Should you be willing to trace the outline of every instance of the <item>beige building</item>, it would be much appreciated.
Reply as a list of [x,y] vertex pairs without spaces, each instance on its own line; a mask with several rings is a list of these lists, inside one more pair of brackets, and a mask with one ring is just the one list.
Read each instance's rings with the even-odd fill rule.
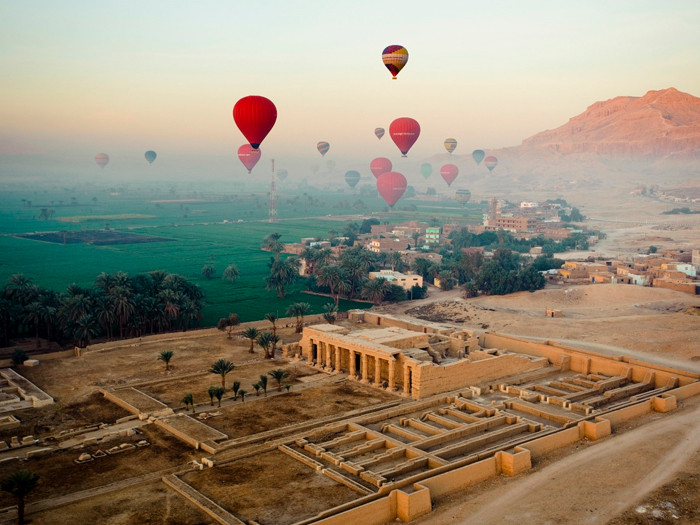
[[372,279],[383,278],[390,282],[390,284],[395,284],[401,286],[404,290],[409,291],[415,286],[423,287],[423,276],[416,274],[405,274],[397,271],[389,270],[381,270],[377,272],[369,272],[369,278]]

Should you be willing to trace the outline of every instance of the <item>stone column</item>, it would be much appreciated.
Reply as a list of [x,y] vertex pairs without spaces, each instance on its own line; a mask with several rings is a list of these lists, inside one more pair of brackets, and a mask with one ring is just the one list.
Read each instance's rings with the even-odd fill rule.
[[311,339],[309,341],[309,351],[307,359],[308,364],[311,365],[313,364],[313,349],[315,343],[317,348],[316,354],[317,353],[318,355],[318,345],[313,341],[315,340]]
[[340,372],[341,370],[341,352],[340,348],[336,346],[335,349],[335,372]]
[[408,365],[404,365],[403,376],[404,376],[403,381],[403,393],[407,395],[410,394],[410,368]]
[[388,387],[389,391],[393,391],[395,387],[395,377],[394,379],[395,371],[395,359],[393,356],[389,358],[388,365],[388,371],[389,375],[388,380]]
[[355,352],[352,350],[348,350],[349,360],[349,373],[350,377],[355,378],[357,373],[356,369],[355,368]]
[[381,364],[382,360],[379,358],[375,356],[375,365],[374,382],[377,386],[381,384]]
[[368,382],[368,355],[363,353],[361,356],[361,382],[366,383]]
[[332,362],[332,345],[328,344],[326,348],[326,368],[329,372],[333,369]]

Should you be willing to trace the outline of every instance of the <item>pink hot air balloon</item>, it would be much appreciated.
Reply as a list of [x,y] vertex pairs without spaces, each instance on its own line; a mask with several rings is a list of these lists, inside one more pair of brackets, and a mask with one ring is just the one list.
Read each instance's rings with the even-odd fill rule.
[[248,171],[249,174],[261,158],[261,154],[260,149],[254,149],[250,144],[246,143],[239,147],[238,152],[238,157]]
[[95,160],[96,164],[102,168],[106,166],[109,161],[109,156],[105,153],[100,153],[95,156]]
[[401,173],[388,171],[382,174],[377,178],[377,188],[380,194],[389,206],[392,208],[405,192],[407,185],[407,180]]
[[451,185],[458,175],[458,167],[453,164],[447,164],[441,167],[440,172],[441,176],[449,186]]
[[417,140],[420,134],[420,124],[415,120],[408,117],[394,119],[390,125],[389,132],[392,139],[399,149],[404,157],[406,157],[409,150]]
[[371,161],[370,165],[370,169],[375,177],[378,178],[382,174],[391,171],[392,167],[392,163],[389,159],[382,157],[378,157]]
[[491,173],[494,168],[495,168],[498,163],[497,157],[493,156],[488,156],[484,159],[484,163]]

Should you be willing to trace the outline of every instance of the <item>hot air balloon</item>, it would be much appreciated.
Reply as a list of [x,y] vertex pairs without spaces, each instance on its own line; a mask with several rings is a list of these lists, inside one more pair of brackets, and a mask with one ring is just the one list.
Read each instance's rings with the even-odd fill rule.
[[397,45],[390,45],[383,50],[382,55],[382,61],[391,74],[393,79],[396,79],[399,73],[408,61],[408,52],[403,46]]
[[351,171],[347,171],[345,175],[345,179],[346,183],[351,187],[349,188],[355,188],[355,187],[358,183],[361,177],[359,172],[354,170],[349,170]]
[[255,149],[249,144],[247,143],[240,146],[237,153],[240,160],[249,172],[250,173],[260,159],[261,155],[260,149]]
[[278,170],[276,174],[279,179],[279,180],[283,181],[287,178],[288,174],[288,171],[285,169],[280,169],[282,170]]
[[147,151],[146,151],[144,155],[149,164],[153,163],[157,156],[156,152],[151,150]]
[[329,143],[324,141],[321,141],[317,143],[317,148],[318,150],[321,154],[323,157],[328,152],[330,147]]
[[425,163],[421,165],[420,169],[421,173],[426,179],[430,176],[432,172],[432,168],[431,164],[427,163]]
[[457,145],[457,141],[453,138],[447,138],[444,142],[444,146],[448,153],[451,154],[456,149]]
[[458,175],[458,167],[453,164],[447,164],[441,167],[440,172],[441,176],[449,186],[451,185]]
[[491,173],[498,163],[497,157],[493,156],[489,156],[484,159],[484,163],[487,168],[488,168]]
[[377,188],[380,194],[389,206],[393,207],[395,203],[399,200],[406,190],[407,184],[406,178],[401,173],[388,171],[382,174],[377,178]]
[[378,127],[379,128],[375,128],[374,132],[378,139],[381,140],[382,137],[384,136],[385,132],[384,128]]
[[108,164],[109,160],[109,156],[105,153],[100,153],[95,156],[95,162],[102,168],[103,168]]
[[477,165],[478,166],[485,156],[485,152],[480,149],[478,149],[473,151],[472,156]]
[[456,197],[458,201],[464,204],[468,203],[471,197],[471,193],[470,190],[466,189],[458,189],[456,192]]
[[375,177],[376,179],[383,173],[391,171],[392,167],[392,163],[389,159],[382,157],[378,157],[371,161],[370,165],[370,169]]
[[402,117],[394,120],[390,125],[389,132],[392,139],[401,152],[403,157],[406,157],[409,150],[417,140],[420,134],[420,124],[415,120],[408,117]]
[[247,96],[237,101],[233,109],[233,118],[236,124],[246,139],[254,149],[257,149],[275,124],[277,117],[277,111],[275,105],[267,98],[260,96]]

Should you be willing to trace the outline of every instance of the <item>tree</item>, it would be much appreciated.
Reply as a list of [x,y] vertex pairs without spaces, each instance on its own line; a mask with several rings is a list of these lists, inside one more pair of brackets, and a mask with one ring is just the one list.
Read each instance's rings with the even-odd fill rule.
[[323,306],[323,308],[325,311],[323,315],[324,320],[325,320],[330,324],[334,324],[337,318],[337,308],[335,304],[331,303],[328,303]]
[[79,348],[85,348],[89,345],[91,337],[97,335],[99,329],[96,321],[93,316],[87,314],[80,317],[73,326],[73,338],[75,346]]
[[281,234],[274,232],[267,235],[263,240],[261,247],[264,250],[273,252],[275,255],[275,260],[278,261],[279,260],[279,256],[283,249],[283,244],[280,242]]
[[264,393],[264,394],[266,398],[267,392],[268,379],[266,375],[262,374],[259,378],[259,382],[260,386]]
[[213,265],[209,264],[207,264],[202,267],[201,273],[204,278],[208,280],[212,278],[215,273],[215,269]]
[[227,338],[231,338],[232,332],[235,326],[239,326],[240,322],[238,315],[232,312],[227,318],[220,318],[217,324],[217,329],[222,331],[227,329]]
[[21,348],[15,348],[13,353],[12,360],[14,366],[22,365],[28,358],[28,356],[25,351]]
[[393,303],[406,300],[408,295],[406,290],[402,287],[398,285],[394,284],[389,284],[389,288],[385,294],[383,299],[388,302]]
[[231,284],[235,284],[235,282],[240,276],[240,272],[238,268],[235,264],[231,264],[227,266],[222,275],[222,279],[231,281]]
[[241,385],[240,381],[234,381],[232,386],[232,390],[234,394],[234,401],[237,399],[238,393],[239,390]]
[[185,404],[187,410],[191,404],[193,412],[194,414],[195,409],[194,407],[193,394],[189,392],[185,394],[181,400],[180,404]]
[[247,391],[243,389],[242,388],[239,392],[239,394],[241,397],[242,402],[244,402],[245,398],[245,396],[247,393]]
[[221,400],[225,392],[225,389],[220,387],[216,387],[214,392],[214,396],[217,398],[218,403],[218,407],[221,407]]
[[362,296],[376,304],[378,304],[383,300],[386,293],[388,292],[390,284],[386,279],[379,277],[381,278],[371,279],[366,282],[362,289]]
[[296,333],[300,333],[303,331],[304,321],[304,316],[310,312],[311,308],[309,303],[302,302],[298,302],[293,304],[288,307],[286,311],[287,315],[296,317]]
[[397,251],[393,251],[388,253],[386,257],[386,264],[390,266],[392,271],[402,271],[403,267],[403,262],[401,258],[401,254]]
[[261,386],[259,382],[257,382],[252,385],[256,392],[256,396],[259,396],[259,391],[260,393]]
[[277,381],[278,385],[278,391],[281,391],[281,384],[282,380],[290,376],[290,372],[287,370],[281,369],[278,369],[267,372],[269,373],[267,374]]
[[21,524],[25,523],[24,515],[25,513],[25,497],[38,485],[39,476],[25,469],[22,469],[11,474],[0,482],[0,489],[11,494],[15,497],[18,509],[18,523]]
[[269,321],[272,325],[273,335],[277,336],[276,331],[276,323],[278,319],[279,319],[277,314],[275,313],[266,313],[265,315],[265,319]]
[[235,369],[235,365],[228,360],[224,359],[220,359],[213,363],[209,371],[211,373],[217,374],[221,376],[222,387],[225,389],[225,379],[226,375]]
[[213,400],[216,394],[216,389],[221,387],[211,386],[210,386],[208,390],[208,394],[210,398],[210,405],[213,406]]
[[279,337],[270,332],[264,332],[260,333],[256,339],[257,344],[264,350],[264,355],[265,359],[270,359],[274,357],[274,353],[276,345],[279,340]]
[[289,257],[285,260],[273,259],[270,265],[270,273],[266,279],[266,289],[276,291],[278,297],[285,297],[288,287],[297,280],[299,276],[298,271],[300,264],[299,258],[294,257]]
[[249,353],[254,353],[254,345],[260,333],[258,329],[253,327],[249,327],[243,332],[242,337],[250,340],[250,344]]
[[161,351],[158,357],[158,360],[160,360],[164,362],[166,367],[166,371],[169,370],[169,363],[172,358],[174,354],[174,352],[169,350],[164,350],[166,351]]

